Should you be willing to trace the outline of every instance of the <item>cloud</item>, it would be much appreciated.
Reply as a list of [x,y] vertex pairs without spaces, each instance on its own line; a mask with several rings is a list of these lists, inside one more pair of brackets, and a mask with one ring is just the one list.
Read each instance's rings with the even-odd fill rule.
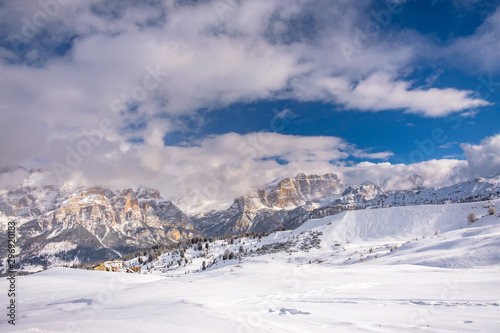
[[[207,199],[223,197],[227,199],[246,193],[249,189],[267,182],[276,178],[294,175],[305,170],[313,170],[326,173],[335,164],[350,157],[365,154],[373,159],[384,158],[391,153],[367,153],[337,137],[306,137],[264,132],[242,135],[234,133],[208,137],[190,146],[181,147],[175,146],[168,146],[159,151],[152,151],[150,147],[145,147],[137,150],[142,166],[156,171],[160,159],[163,164],[163,172],[176,182],[176,192],[181,188],[197,188]],[[217,193],[208,192],[210,188],[217,188]],[[174,192],[170,191],[171,195],[179,194]]]
[[291,109],[287,108],[286,108],[281,111],[275,111],[275,118],[278,119],[292,119],[297,117],[297,116]]
[[[51,152],[52,159],[64,164],[69,173],[63,173],[64,181],[76,185],[98,185],[116,188],[143,186],[159,189],[166,199],[189,191],[194,194],[196,201],[207,201],[220,200],[228,202],[252,189],[263,185],[277,178],[292,177],[301,172],[313,174],[337,173],[347,185],[371,182],[381,185],[387,190],[408,190],[417,186],[430,187],[450,185],[477,175],[487,175],[500,170],[500,135],[485,139],[478,145],[462,144],[467,160],[445,159],[428,161],[406,165],[382,161],[393,154],[389,152],[372,152],[368,149],[361,149],[338,137],[306,137],[264,132],[243,135],[234,133],[207,137],[184,146],[163,146],[161,130],[152,130],[142,145],[121,146],[116,142],[111,142],[104,139],[92,148],[88,156],[80,156],[80,161],[74,166],[66,165],[67,161],[75,161],[75,155],[67,150],[77,151],[82,141],[89,137],[78,137],[71,141],[59,140]],[[4,175],[0,182],[1,187],[16,185],[22,181],[17,174],[14,180]],[[380,163],[368,162],[351,163],[352,158],[381,159]],[[51,173],[57,172],[58,168],[52,168]]]
[[384,159],[393,154],[389,152],[376,152],[366,151],[355,146],[338,137],[312,136],[297,136],[266,132],[251,133],[243,135],[232,133],[207,137],[184,146],[163,146],[162,130],[153,129],[146,138],[144,144],[136,145],[122,145],[97,135],[76,137],[70,140],[54,140],[53,149],[43,157],[54,162],[50,171],[59,176],[62,181],[78,185],[100,185],[118,188],[142,185],[159,189],[166,198],[183,192],[190,188],[197,189],[204,200],[221,199],[230,200],[235,197],[244,194],[253,187],[262,185],[276,178],[292,176],[300,172],[317,173],[328,173],[337,165],[341,166],[346,159],[357,158]]
[[[242,135],[233,133],[205,138],[189,146],[170,146],[162,147],[160,131],[153,131],[142,146],[132,145],[124,150],[118,148],[115,143],[104,141],[87,156],[83,157],[75,168],[69,168],[70,173],[63,175],[66,183],[77,185],[97,185],[117,188],[132,187],[140,185],[159,189],[164,197],[169,198],[189,191],[197,202],[219,200],[230,202],[233,198],[246,194],[249,190],[263,185],[277,178],[292,177],[301,172],[312,174],[338,173],[346,184],[359,184],[368,181],[382,185],[388,190],[409,189],[419,186],[429,187],[449,185],[468,178],[468,161],[448,160],[434,160],[409,165],[371,162],[346,163],[346,159],[354,157],[361,158],[384,159],[392,154],[388,152],[374,153],[360,149],[339,138],[331,137],[308,137],[285,135],[273,133],[253,133]],[[58,149],[60,154],[66,153],[66,141],[61,141]],[[5,186],[14,182],[3,177],[1,184]],[[81,139],[69,143],[69,147],[77,147]],[[52,174],[57,169],[51,169]]]
[[451,160],[442,159],[444,160],[432,160],[408,165],[400,164],[362,162],[352,166],[339,169],[346,183],[355,184],[359,184],[365,182],[371,182],[381,185],[387,190],[406,190],[415,188],[417,186],[430,187],[450,185],[466,179],[468,170],[467,161]]
[[498,173],[500,172],[500,134],[483,139],[478,145],[466,144],[462,144],[461,146],[466,156],[469,163],[469,170],[471,175],[476,176],[487,176]]
[[[52,130],[64,135],[79,128],[92,128],[100,117],[112,117],[118,130],[128,123],[144,121],[148,123],[159,116],[173,118],[198,111],[228,106],[232,103],[271,99],[317,100],[340,104],[350,109],[368,111],[403,109],[408,112],[434,117],[488,104],[484,101],[469,96],[470,92],[454,89],[413,89],[408,81],[396,78],[401,69],[409,65],[415,56],[415,45],[419,37],[403,34],[390,41],[377,37],[348,63],[339,47],[342,40],[353,41],[355,27],[370,20],[368,3],[356,8],[348,1],[317,5],[305,0],[290,0],[285,7],[280,1],[242,1],[239,6],[234,6],[221,17],[211,1],[195,2],[188,6],[172,1],[149,1],[140,6],[134,1],[77,1],[60,6],[52,15],[47,14],[46,8],[37,3],[7,2],[2,13],[9,31],[22,37],[24,46],[35,62],[28,61],[20,50],[18,63],[5,62],[0,66],[4,79],[0,85],[1,109],[3,113],[25,113],[46,123]],[[38,12],[47,15],[47,22],[28,40],[22,36],[26,19],[32,23]],[[110,114],[115,105],[134,108],[136,113]],[[148,68],[163,74],[159,82],[147,80]],[[69,48],[65,54],[58,54],[61,45]],[[12,52],[6,44],[1,54]],[[39,44],[50,36],[50,44]],[[312,26],[310,31],[296,28]]]
[[428,89],[412,88],[409,82],[394,79],[391,75],[383,72],[377,72],[369,76],[356,84],[354,84],[343,77],[325,78],[317,83],[318,87],[322,90],[331,95],[334,100],[344,105],[348,108],[374,112],[379,111],[404,109],[407,113],[418,114],[429,117],[442,117],[458,111],[465,110],[476,107],[485,106],[491,104],[483,100],[472,97],[473,91],[469,91],[459,90],[451,88],[443,89],[432,88]]
[[451,148],[451,147],[460,143],[457,142],[448,142],[444,144],[438,146],[438,148],[445,149]]
[[0,170],[0,190],[4,190],[3,189],[16,187],[23,184],[24,180],[30,176],[29,172],[26,169],[22,168],[17,168],[19,169],[7,170]]
[[[401,110],[427,117],[438,117],[487,105],[486,101],[472,96],[470,91],[456,88],[415,88],[405,74],[418,60],[424,38],[416,33],[387,30],[374,37],[347,61],[340,46],[342,42],[351,43],[356,40],[356,28],[372,21],[369,1],[353,5],[352,1],[321,2],[305,0],[260,0],[242,1],[221,11],[210,1],[183,1],[83,0],[67,2],[54,0],[60,4],[57,8],[44,6],[49,2],[3,1],[0,13],[2,32],[0,46],[0,115],[0,153],[3,163],[50,167],[57,163],[75,165],[59,171],[76,181],[120,187],[141,184],[158,188],[168,197],[190,187],[214,192],[213,197],[230,198],[243,193],[251,187],[282,176],[292,176],[298,172],[319,173],[335,170],[343,171],[345,158],[384,159],[392,156],[389,151],[373,152],[368,147],[358,148],[340,138],[316,136],[306,137],[263,132],[244,135],[233,133],[202,138],[185,146],[163,146],[164,135],[179,130],[196,131],[182,121],[186,118],[202,121],[204,113],[236,103],[248,103],[265,100],[319,101],[354,111],[379,112],[386,110]],[[430,163],[419,168],[381,164],[358,164],[345,173],[354,180],[373,176],[380,180],[396,172],[427,172]],[[487,40],[495,40],[496,14],[479,31],[481,47],[488,51]],[[444,169],[455,175],[463,163],[443,162]],[[292,110],[284,109],[276,114],[276,119],[293,118]],[[464,39],[465,49],[473,48],[475,42]],[[73,153],[88,150],[79,160]],[[430,180],[438,177],[429,173]]]
[[[35,118],[21,115],[3,115],[0,124],[0,154],[3,166],[9,165],[22,164],[27,161],[31,160],[35,156],[41,151],[43,151],[45,142],[49,132],[45,123]],[[14,124],[23,123],[22,130]]]
[[495,12],[489,15],[481,26],[477,29],[473,35],[459,38],[450,46],[446,53],[448,58],[459,64],[463,69],[474,72],[484,72],[489,73],[498,71],[500,68],[500,64],[498,60],[500,57],[500,8],[497,8]]

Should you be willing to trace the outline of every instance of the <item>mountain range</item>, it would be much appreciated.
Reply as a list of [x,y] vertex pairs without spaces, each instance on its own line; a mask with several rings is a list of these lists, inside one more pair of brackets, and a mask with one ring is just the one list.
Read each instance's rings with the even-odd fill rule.
[[[21,167],[0,168],[0,183],[15,175],[21,183],[0,191],[0,234],[6,234],[8,221],[16,221],[18,238],[19,258],[23,265],[37,265],[48,266],[72,262],[91,262],[119,257],[125,254],[163,244],[170,244],[196,236],[227,236],[245,233],[256,233],[295,229],[308,220],[337,214],[344,211],[389,207],[455,203],[487,200],[500,196],[500,176],[473,179],[446,187],[422,189],[418,184],[419,175],[412,176],[415,181],[415,190],[385,191],[381,186],[369,183],[358,185],[344,184],[336,174],[314,175],[299,174],[293,178],[279,179],[236,199],[228,207],[204,210],[197,206],[187,206],[183,195],[165,200],[157,190],[142,187],[123,189],[112,189],[100,186],[86,187],[47,184],[47,170],[27,170]],[[6,250],[0,253],[1,258],[6,258]]]
[[[18,245],[21,251],[18,259],[26,264],[37,264],[48,265],[70,261],[90,262],[115,257],[144,248],[148,248],[155,245],[175,242],[182,238],[186,239],[198,234],[194,229],[194,225],[189,217],[168,200],[163,199],[158,191],[141,187],[118,190],[101,187],[80,187],[48,185],[43,184],[44,170],[31,170],[22,185],[6,190],[0,191],[0,213],[1,219],[0,230],[2,234],[6,233],[6,221],[17,221]],[[3,252],[2,259],[7,254]]]

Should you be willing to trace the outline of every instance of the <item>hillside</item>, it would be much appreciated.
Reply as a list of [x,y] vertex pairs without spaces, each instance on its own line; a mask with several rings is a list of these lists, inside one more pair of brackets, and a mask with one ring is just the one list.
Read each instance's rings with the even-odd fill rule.
[[[489,215],[490,210],[500,206],[500,200],[482,202],[442,205],[428,205],[347,211],[336,215],[308,221],[295,230],[275,232],[266,237],[250,237],[234,238],[232,244],[226,239],[210,242],[199,240],[201,248],[196,244],[163,255],[156,261],[144,265],[143,269],[158,274],[168,272],[173,274],[200,271],[204,260],[209,269],[216,269],[229,263],[244,262],[255,257],[272,253],[288,255],[287,261],[303,265],[312,261],[335,266],[372,263],[391,264],[412,264],[446,268],[467,268],[500,264],[500,213]],[[223,258],[225,252],[234,252],[234,260],[227,260]],[[472,213],[478,217],[478,221],[472,223],[468,222],[468,216]],[[131,260],[131,266],[137,265],[137,260]]]

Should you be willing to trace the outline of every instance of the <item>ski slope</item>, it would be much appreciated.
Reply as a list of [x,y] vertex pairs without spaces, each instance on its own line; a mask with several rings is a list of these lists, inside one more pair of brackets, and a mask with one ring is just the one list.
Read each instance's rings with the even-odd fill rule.
[[[190,260],[188,264],[163,270],[163,262],[173,254],[165,254],[149,267],[149,273],[140,275],[57,268],[29,276],[18,277],[18,315],[15,327],[0,321],[0,332],[195,332],[200,329],[209,332],[498,332],[500,303],[500,219],[499,214],[486,215],[490,206],[500,207],[500,201],[459,204],[405,207],[351,211],[307,222],[295,231],[277,232],[259,240],[243,238],[235,240],[234,244],[220,241],[211,244],[204,254],[217,258],[227,249],[236,251],[242,246],[246,252],[275,244],[286,244],[285,250],[249,253],[238,260],[221,261],[204,271],[200,270],[200,253],[193,250],[185,251]],[[470,224],[466,219],[472,211],[480,220]],[[1,279],[0,288],[6,290],[6,280]]]

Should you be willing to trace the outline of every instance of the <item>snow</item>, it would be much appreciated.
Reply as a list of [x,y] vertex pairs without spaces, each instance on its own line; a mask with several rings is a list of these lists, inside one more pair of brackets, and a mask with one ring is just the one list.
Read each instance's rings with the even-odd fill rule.
[[[56,268],[32,275],[18,277],[18,314],[15,327],[0,321],[0,332],[169,332],[192,332],[202,329],[208,332],[345,332],[497,332],[499,327],[500,285],[500,220],[499,214],[487,215],[488,207],[500,205],[500,199],[484,202],[358,210],[309,221],[294,231],[277,232],[263,238],[238,238],[231,244],[224,240],[209,243],[209,249],[198,250],[191,246],[184,254],[189,263],[166,267],[169,262],[181,259],[177,252],[165,253],[157,260],[143,266],[144,275]],[[237,253],[237,259],[224,261],[220,258],[226,249]],[[284,243],[286,249],[265,252],[264,247]],[[217,259],[216,264],[202,271],[201,262]],[[472,224],[466,220],[471,211],[480,219]],[[7,279],[0,279],[0,290],[7,290]],[[238,258],[240,245],[247,254]]]
[[189,216],[203,216],[208,213],[215,211],[222,211],[228,209],[233,203],[233,201],[203,200],[198,202],[196,196],[194,196],[194,192],[189,192],[185,194],[178,196],[172,197],[170,200],[179,208]]
[[51,255],[56,254],[63,251],[70,251],[77,248],[77,245],[71,242],[67,241],[60,241],[62,242],[54,243],[50,243],[46,244],[40,252],[39,251],[40,255]]
[[97,328],[99,332],[191,332],[201,329],[210,332],[330,332],[334,331],[347,332],[419,332],[423,330],[434,332],[466,331],[473,332],[495,332],[499,324],[498,314],[500,298],[498,275],[500,267],[465,269],[439,269],[412,265],[339,267],[290,264],[268,258],[259,258],[237,268],[228,267],[196,274],[165,278],[155,276],[61,269],[53,269],[29,277],[18,277],[20,289],[18,298],[19,314],[15,328],[2,321],[0,328],[1,332],[28,332],[36,329],[48,332],[96,332]]

